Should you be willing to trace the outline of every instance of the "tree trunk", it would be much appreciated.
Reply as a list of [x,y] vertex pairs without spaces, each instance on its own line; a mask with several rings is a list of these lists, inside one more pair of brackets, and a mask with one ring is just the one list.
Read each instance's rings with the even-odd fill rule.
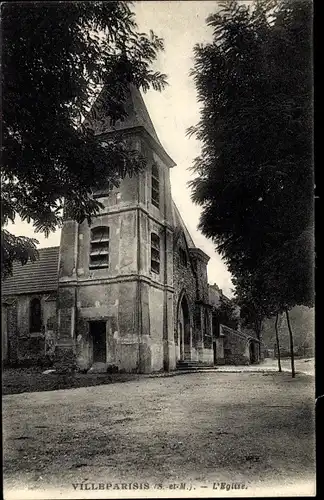
[[262,355],[261,346],[261,338],[262,324],[262,320],[259,321],[258,338],[259,341],[258,346],[259,357],[259,361],[260,363],[262,357],[261,353]]
[[295,376],[295,372],[294,355],[294,351],[293,334],[291,328],[289,317],[289,313],[287,307],[285,311],[286,312],[287,324],[289,332],[290,345],[291,359],[291,364],[292,378],[296,377]]
[[256,318],[254,322],[254,325],[258,340],[259,340],[258,347],[258,351],[259,363],[261,360],[261,340],[260,342],[261,334],[262,324],[262,320],[258,320],[258,318]]
[[276,341],[278,357],[278,371],[281,372],[282,372],[281,362],[280,351],[280,347],[278,329],[278,325],[279,313],[277,312],[276,316],[275,325]]

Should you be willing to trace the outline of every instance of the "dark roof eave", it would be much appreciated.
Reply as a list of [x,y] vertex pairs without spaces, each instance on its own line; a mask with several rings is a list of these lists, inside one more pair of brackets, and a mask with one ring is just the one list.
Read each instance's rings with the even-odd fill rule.
[[104,132],[96,135],[96,137],[102,137],[102,138],[110,136],[122,135],[123,136],[128,135],[132,135],[135,133],[141,135],[149,144],[152,148],[170,169],[177,165],[172,159],[166,152],[162,146],[157,142],[145,128],[144,126],[136,126],[134,127],[130,127],[126,129],[119,130],[108,132]]
[[8,292],[4,292],[0,295],[2,295],[2,303],[6,303],[6,301],[13,299],[14,301],[14,297],[18,296],[27,295],[43,295],[48,294],[57,293],[58,289],[58,287],[55,288],[53,287],[49,288],[43,288],[45,289],[39,288],[32,290],[30,287],[29,291],[25,291],[19,292],[21,291]]

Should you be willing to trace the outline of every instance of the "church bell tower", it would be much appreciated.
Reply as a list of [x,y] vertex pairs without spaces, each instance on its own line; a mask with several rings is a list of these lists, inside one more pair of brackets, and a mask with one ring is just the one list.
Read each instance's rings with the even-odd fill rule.
[[131,86],[125,103],[127,118],[111,126],[109,117],[104,116],[99,107],[96,114],[97,118],[90,123],[99,139],[103,140],[115,135],[125,138],[147,158],[147,168],[132,178],[126,175],[119,187],[107,192],[103,190],[95,194],[104,206],[89,226],[86,220],[80,225],[72,220],[66,220],[62,229],[60,248],[58,314],[59,327],[57,345],[60,358],[68,363],[74,359],[80,370],[114,370],[144,373],[175,368],[173,293],[173,234],[174,226],[169,169],[175,165],[160,143],[140,93],[135,87]]

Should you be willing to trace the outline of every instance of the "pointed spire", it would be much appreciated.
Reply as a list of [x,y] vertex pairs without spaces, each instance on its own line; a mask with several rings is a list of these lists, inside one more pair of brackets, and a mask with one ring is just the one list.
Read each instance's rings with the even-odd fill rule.
[[[156,142],[161,145],[149,115],[142,96],[139,90],[134,85],[130,85],[128,94],[125,99],[124,106],[127,116],[123,121],[119,120],[113,125],[110,124],[110,117],[106,117],[100,116],[100,109],[97,110],[97,117],[95,120],[91,119],[90,122],[92,127],[94,127],[96,133],[109,133],[136,127],[144,127],[145,129]],[[93,106],[96,107],[96,102]]]
[[94,104],[89,116],[84,122],[93,129],[96,135],[125,131],[133,129],[144,129],[145,131],[157,146],[157,148],[167,161],[167,164],[171,167],[175,165],[172,159],[166,153],[157,135],[140,91],[135,86],[131,84],[124,103],[124,107],[127,115],[124,120],[117,120],[114,125],[110,124],[110,116],[103,116],[100,107],[100,101],[99,97]]

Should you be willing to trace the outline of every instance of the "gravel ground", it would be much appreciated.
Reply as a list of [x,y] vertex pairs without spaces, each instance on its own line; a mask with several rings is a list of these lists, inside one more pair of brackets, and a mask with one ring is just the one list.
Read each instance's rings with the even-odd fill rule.
[[5,498],[102,498],[199,496],[251,496],[279,496],[314,495],[314,378],[300,373],[294,380],[288,373],[227,373],[207,372],[162,378],[148,378],[109,385],[46,392],[9,395],[3,397],[4,439],[4,464]]

